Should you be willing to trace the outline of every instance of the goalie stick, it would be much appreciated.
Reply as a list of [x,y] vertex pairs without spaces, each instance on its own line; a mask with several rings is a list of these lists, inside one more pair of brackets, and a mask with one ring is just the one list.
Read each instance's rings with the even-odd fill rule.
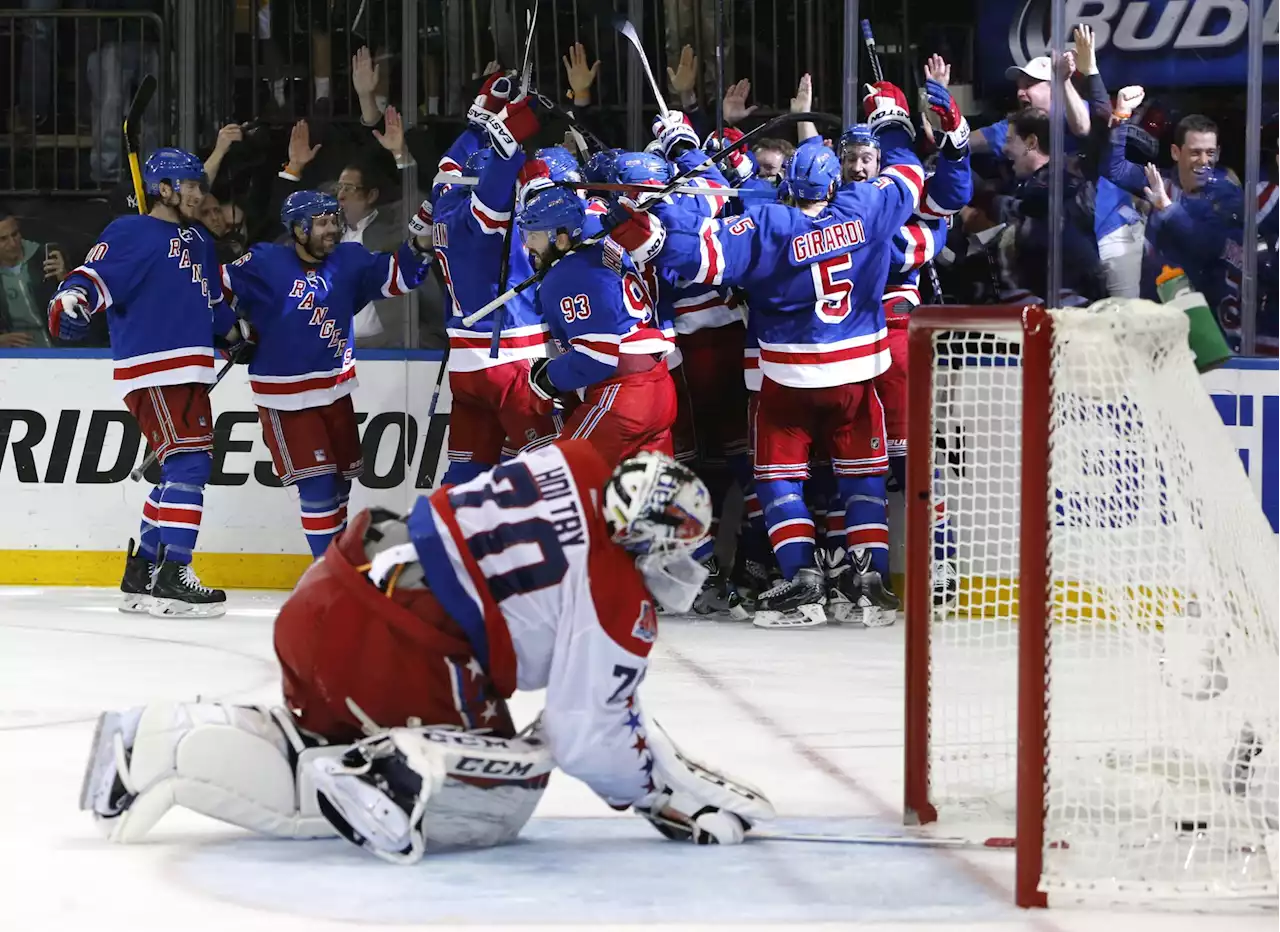
[[147,74],[142,79],[129,106],[122,128],[123,135],[138,212],[145,215],[147,211],[147,203],[141,170],[140,153],[140,128],[143,114],[149,105],[157,88],[157,80],[154,75]]
[[[672,181],[635,205],[635,210],[644,212],[683,185],[686,180],[709,165],[718,163],[739,148],[751,145],[753,141],[766,136],[780,126],[795,122],[809,122],[840,126],[842,120],[829,114],[812,112],[782,114],[767,121],[697,164],[677,174]],[[509,289],[481,308],[464,318],[463,325],[469,327],[504,305],[517,295],[538,283],[556,263],[552,263],[528,278]],[[566,255],[604,240],[610,234],[606,231],[600,235],[586,239],[572,247]]]
[[[809,843],[855,844],[906,847],[964,849],[992,849],[1015,850],[1016,839],[1009,837],[970,838],[951,836],[856,834],[837,835],[787,832],[751,829],[746,837],[763,841],[783,841]],[[1069,848],[1067,842],[1049,842],[1049,848]]]

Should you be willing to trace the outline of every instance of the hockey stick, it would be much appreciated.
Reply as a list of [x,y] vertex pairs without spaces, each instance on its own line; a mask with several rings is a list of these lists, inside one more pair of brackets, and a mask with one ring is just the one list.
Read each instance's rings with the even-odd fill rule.
[[[130,472],[129,478],[136,482],[141,480],[146,470],[159,459],[156,450],[149,450],[148,454],[140,465]],[[236,364],[234,354],[223,366],[216,375],[215,380],[208,388],[209,393],[217,386]]]
[[[841,119],[830,114],[811,112],[780,114],[727,145],[714,155],[706,157],[703,161],[680,172],[664,187],[638,202],[635,206],[636,211],[646,211],[682,186],[688,178],[712,164],[719,163],[737,149],[751,145],[756,139],[765,137],[780,126],[795,122],[810,122],[841,126]],[[463,325],[469,327],[504,305],[517,295],[538,283],[556,263],[552,263],[501,294],[492,301],[463,319]],[[587,239],[572,247],[565,255],[599,243],[608,237],[609,231]]]
[[[665,190],[663,185],[637,183],[633,184],[560,181],[552,183],[558,186],[572,188],[577,191],[627,193],[657,192]],[[739,189],[729,188],[714,188],[704,185],[691,184],[682,186],[667,193],[712,197],[721,197],[734,198],[744,196]],[[479,183],[478,177],[460,176],[441,171],[433,180],[433,185],[453,185],[467,187],[473,187]]]
[[[1016,839],[1009,837],[969,838],[949,836],[930,837],[925,836],[861,834],[833,835],[752,830],[747,835],[748,839],[810,843],[856,844],[924,848],[970,849],[997,849],[1012,850],[1016,848]],[[1049,848],[1068,848],[1067,842],[1050,842]]]
[[147,214],[146,198],[140,163],[140,128],[142,117],[157,89],[157,81],[154,75],[147,74],[142,79],[129,106],[122,129],[134,192],[139,214]]
[[874,37],[869,19],[863,19],[860,24],[864,42],[869,58],[873,76],[877,83],[883,80],[883,73],[876,49]]
[[[500,259],[498,285],[500,292],[505,291],[508,285],[510,265],[510,255],[515,225],[516,203],[519,187],[518,180],[512,191],[513,202],[511,212],[503,238],[503,249]],[[533,10],[528,16],[526,24],[527,30],[523,60],[520,90],[520,97],[524,98],[528,93],[531,81],[531,54],[538,13],[539,0],[535,0]],[[497,315],[493,323],[489,352],[490,358],[495,359],[499,358],[501,333],[505,323],[505,307],[498,309]]]
[[660,113],[665,117],[669,112],[663,93],[654,76],[641,42],[633,24],[624,16],[615,16],[612,21],[614,28],[630,41],[637,54],[654,92]]

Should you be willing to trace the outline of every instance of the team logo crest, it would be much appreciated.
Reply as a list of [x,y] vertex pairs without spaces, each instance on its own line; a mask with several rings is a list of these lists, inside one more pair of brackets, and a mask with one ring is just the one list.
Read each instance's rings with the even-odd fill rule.
[[528,428],[525,433],[526,441],[531,442],[537,439],[538,434],[534,428]]
[[205,427],[209,425],[207,423],[207,419],[203,416],[198,416],[198,422],[201,427]]
[[633,627],[632,634],[633,638],[644,643],[652,644],[656,641],[657,633],[657,618],[656,613],[651,602],[644,600],[641,605],[640,613]]
[[881,445],[879,437],[873,437],[870,441],[870,446],[873,451],[879,449]]
[[324,449],[315,449],[313,452],[314,458],[317,463],[322,463],[326,462],[326,455]]

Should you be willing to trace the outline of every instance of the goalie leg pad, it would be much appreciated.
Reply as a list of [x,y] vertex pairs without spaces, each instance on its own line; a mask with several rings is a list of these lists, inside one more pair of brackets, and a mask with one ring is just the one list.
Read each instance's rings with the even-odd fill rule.
[[429,847],[487,847],[513,841],[535,810],[555,763],[536,733],[524,738],[509,739],[432,727],[425,728],[395,728],[357,743],[342,756],[319,759],[311,766],[323,815],[345,839],[392,863],[407,864],[418,862]]
[[122,843],[138,841],[173,807],[181,807],[258,833],[293,838],[327,837],[334,833],[319,812],[304,764],[317,757],[341,754],[345,747],[308,747],[285,710],[215,704],[158,703],[120,713],[110,712],[101,715],[81,793],[81,808],[91,810],[110,840]]

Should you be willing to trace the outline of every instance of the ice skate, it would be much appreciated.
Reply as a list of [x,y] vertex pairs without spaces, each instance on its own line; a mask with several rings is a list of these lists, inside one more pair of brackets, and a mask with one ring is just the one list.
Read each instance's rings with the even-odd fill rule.
[[845,551],[838,547],[831,550],[818,550],[818,560],[823,569],[826,586],[826,611],[828,622],[834,624],[843,623],[850,615],[852,607],[848,597],[843,590],[842,581],[849,573],[849,566],[845,558]]
[[846,601],[839,607],[842,613],[841,622],[867,628],[886,627],[892,625],[901,606],[900,600],[884,583],[879,573],[870,568],[870,553],[863,550],[861,554],[854,554],[851,568],[840,576],[840,582]]
[[753,620],[755,626],[765,628],[815,627],[826,624],[827,618],[824,606],[826,599],[821,571],[815,567],[806,567],[797,571],[796,576],[791,580],[785,581],[761,594]]
[[739,557],[730,580],[734,588],[734,604],[729,607],[729,614],[734,620],[749,621],[756,609],[760,594],[776,585],[778,580],[771,580],[768,566],[758,561]]
[[135,541],[131,538],[128,543],[126,558],[126,566],[120,586],[122,594],[119,610],[123,612],[145,614],[149,612],[152,600],[150,594],[152,577],[155,565],[136,549]]
[[934,562],[932,585],[932,600],[935,607],[954,608],[957,604],[959,576],[954,560],[947,559]]
[[214,617],[224,615],[226,608],[226,596],[223,590],[210,588],[202,584],[190,564],[181,564],[163,559],[157,566],[152,586],[150,614],[156,617]]
[[695,600],[692,610],[699,615],[721,615],[731,612],[741,601],[732,580],[720,567],[717,559],[713,554],[704,564],[710,572],[701,591]]

